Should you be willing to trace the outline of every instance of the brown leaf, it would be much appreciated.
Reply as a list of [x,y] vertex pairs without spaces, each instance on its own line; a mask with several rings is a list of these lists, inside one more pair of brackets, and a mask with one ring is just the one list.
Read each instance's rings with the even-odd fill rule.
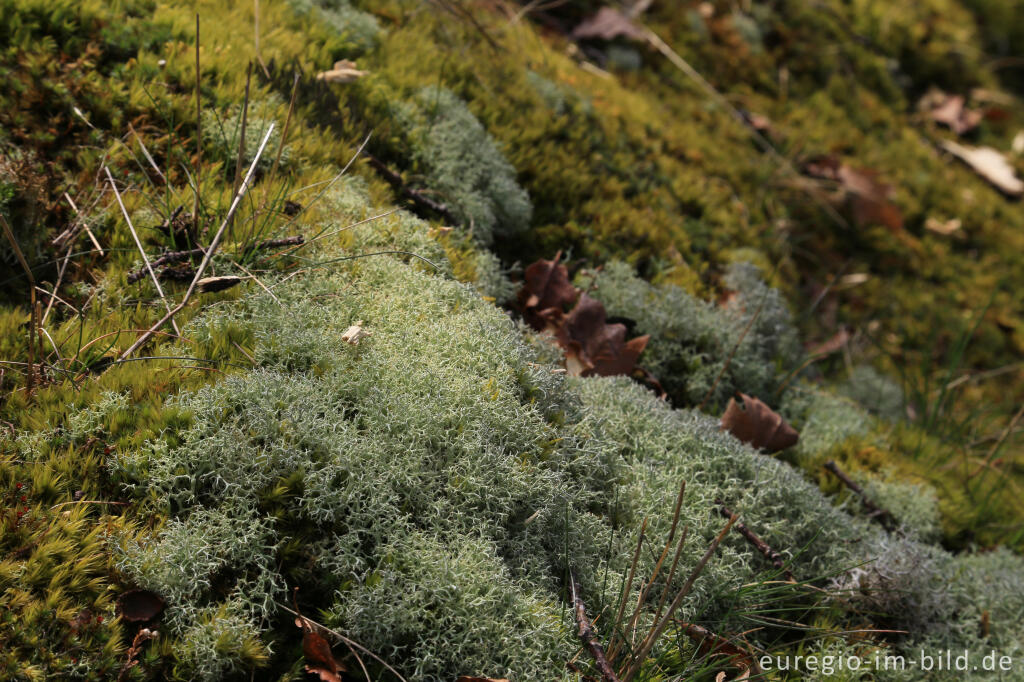
[[837,182],[841,190],[839,197],[840,202],[848,205],[854,222],[862,228],[874,224],[882,224],[895,233],[903,229],[903,216],[899,208],[889,200],[892,188],[878,179],[878,173],[868,169],[856,169],[842,162],[835,155],[827,155],[813,159],[805,165],[805,171],[812,176]]
[[814,356],[822,355],[823,356],[832,354],[842,348],[849,341],[851,337],[847,329],[843,327],[830,338],[818,344],[811,346],[808,350],[809,355]]
[[556,335],[560,345],[566,350],[566,363],[569,374],[576,376],[609,376],[631,374],[650,337],[645,335],[626,342],[626,326],[618,323],[608,324],[605,308],[600,302],[583,293],[575,307],[565,318]]
[[353,82],[366,75],[368,72],[357,69],[355,62],[348,60],[340,60],[334,64],[333,69],[318,73],[316,79],[330,83],[348,83]]
[[164,599],[159,595],[149,590],[135,589],[124,592],[118,599],[118,610],[125,621],[136,622],[144,622],[154,619],[163,611],[165,604]]
[[342,682],[338,671],[345,672],[345,667],[339,665],[335,660],[330,646],[327,642],[315,629],[312,623],[300,615],[294,621],[297,627],[303,628],[303,654],[307,662],[305,668],[307,673],[316,675],[324,682]]
[[235,286],[241,282],[243,278],[236,276],[221,276],[219,277],[206,277],[199,280],[196,284],[200,292],[208,293],[221,291]]
[[798,434],[782,417],[757,398],[739,393],[742,402],[731,399],[721,420],[721,428],[729,432],[741,441],[749,444],[755,448],[775,452],[783,450],[798,443]]
[[602,7],[596,14],[584,20],[574,28],[571,35],[573,39],[593,39],[612,40],[618,37],[623,37],[634,40],[643,41],[647,38],[646,33],[628,17],[617,10],[610,7]]
[[1002,192],[1013,197],[1024,195],[1024,183],[1015,174],[1014,169],[1000,152],[990,147],[966,147],[950,141],[942,141],[942,148],[969,166],[979,175]]
[[921,99],[920,106],[932,120],[948,127],[958,135],[962,135],[976,128],[980,123],[983,117],[983,113],[977,110],[970,110],[965,107],[966,101],[962,95],[949,95],[940,91],[933,91]]
[[536,330],[541,330],[553,323],[557,326],[560,316],[564,313],[564,309],[575,301],[578,295],[577,289],[570,283],[567,270],[564,265],[559,264],[557,255],[555,260],[540,260],[527,267],[524,273],[524,285],[519,294],[520,307],[527,322]]

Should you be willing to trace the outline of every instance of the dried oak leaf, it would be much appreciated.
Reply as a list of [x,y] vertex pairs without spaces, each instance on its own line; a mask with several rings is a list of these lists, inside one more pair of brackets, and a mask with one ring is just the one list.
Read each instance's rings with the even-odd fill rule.
[[[750,679],[751,673],[760,676],[762,672],[756,658],[753,653],[735,644],[729,639],[714,633],[699,625],[682,623],[684,633],[697,644],[700,655],[705,657],[726,658],[730,667],[740,670],[732,682],[738,682]],[[720,672],[716,677],[716,681],[725,680],[724,672]]]
[[340,672],[345,672],[344,667],[339,665],[335,660],[330,646],[322,636],[316,632],[312,624],[303,617],[296,617],[295,622],[296,626],[303,629],[303,654],[306,660],[305,672],[318,676],[323,682],[341,682]]
[[1006,195],[1013,197],[1019,197],[1024,194],[1024,183],[1015,174],[1014,169],[1000,152],[990,147],[966,147],[950,141],[943,141],[941,145],[943,149],[959,159],[967,165],[979,175]]
[[570,283],[567,268],[558,263],[558,256],[553,260],[540,260],[528,266],[524,273],[524,284],[519,293],[519,303],[525,319],[536,330],[542,330],[562,315],[564,309],[575,301],[579,291]]
[[757,398],[739,392],[740,403],[734,398],[730,400],[721,419],[721,428],[729,432],[741,441],[749,444],[755,448],[775,452],[783,450],[796,444],[798,440],[798,433],[778,414]]
[[610,7],[602,7],[596,14],[584,20],[574,28],[571,35],[573,39],[593,39],[612,40],[619,37],[640,41],[646,40],[646,33],[623,13]]
[[607,376],[631,374],[641,353],[649,340],[648,334],[626,342],[626,326],[620,323],[608,324],[605,308],[600,302],[583,293],[577,304],[558,328],[556,335],[560,345],[566,350],[566,363],[569,375],[578,376]]
[[132,589],[121,594],[117,602],[118,610],[125,621],[136,622],[146,622],[155,618],[164,610],[165,602],[161,596],[151,591],[142,589]]
[[854,222],[862,227],[874,224],[883,224],[895,233],[903,229],[903,215],[899,208],[889,200],[893,188],[879,180],[877,172],[866,169],[856,169],[842,162],[834,154],[814,158],[805,165],[805,171],[812,176],[837,182],[841,189],[839,201],[848,204]]
[[976,128],[984,117],[982,111],[966,109],[966,99],[961,95],[950,95],[936,90],[925,95],[919,104],[920,108],[934,121],[949,128],[958,135],[962,135]]

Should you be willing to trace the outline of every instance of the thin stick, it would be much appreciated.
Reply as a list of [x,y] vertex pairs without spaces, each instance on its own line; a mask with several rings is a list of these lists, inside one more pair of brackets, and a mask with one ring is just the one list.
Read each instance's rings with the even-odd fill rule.
[[[134,240],[159,295],[165,305],[168,312],[171,310],[169,303],[156,276],[146,253],[143,247],[124,204],[121,196],[117,188],[109,168],[105,166],[104,169],[106,173],[110,184],[115,194],[118,203],[127,223]],[[176,334],[180,335],[180,330],[172,319],[172,326]]]
[[737,520],[734,514],[712,542],[689,576],[687,580],[670,605],[663,619],[655,624],[635,655],[633,662],[624,678],[624,682],[630,682],[639,671],[644,661],[671,621],[674,613],[691,590],[693,585],[716,550],[723,539]]
[[248,189],[258,162],[274,129],[275,124],[271,123],[267,132],[247,173],[232,202],[227,215],[218,230],[212,242],[205,252],[204,257],[185,295],[179,304],[153,326],[125,351],[121,354],[120,359],[126,358],[145,343],[163,324],[169,320],[187,304],[219,244],[229,222],[233,217],[243,197]]
[[29,354],[28,389],[30,393],[34,387],[35,379],[35,354],[37,321],[36,314],[36,283],[30,267],[28,265],[23,253],[5,216],[0,212],[0,220],[6,236],[30,283],[30,318],[29,341]]
[[57,297],[56,293],[61,285],[66,268],[74,245],[69,245],[58,272],[58,277],[53,289],[53,292],[51,296],[41,320],[41,325],[45,325],[49,313]]
[[280,300],[276,296],[276,295],[243,265],[240,263],[235,263],[240,268],[268,294],[276,303],[281,304]]
[[[741,521],[736,521],[735,526],[736,530],[760,553],[773,564],[776,568],[780,570],[787,581],[795,582],[793,574],[785,567],[785,563],[781,555],[762,539],[754,533]],[[717,500],[719,514],[728,519],[736,515],[732,510],[725,506],[721,500]]]
[[197,155],[195,172],[196,178],[196,189],[194,199],[193,219],[197,233],[200,225],[200,184],[202,151],[201,92],[200,49],[200,14],[196,13],[196,44],[195,48],[196,82],[195,88],[196,104],[196,135]]
[[587,618],[584,604],[574,575],[571,570],[569,576],[571,594],[576,618],[578,625],[578,635],[581,640],[592,656],[604,682],[620,682],[604,653],[593,626]]
[[105,254],[104,250],[99,243],[97,239],[85,221],[79,210],[70,196],[66,191],[64,195],[69,204],[79,217],[84,230],[87,234],[101,256]]
[[896,521],[890,512],[877,506],[874,502],[870,500],[864,490],[857,484],[843,471],[838,466],[834,460],[829,460],[823,466],[827,470],[837,477],[842,483],[859,497],[864,507],[868,512],[869,518],[877,519],[884,527],[890,531],[894,529],[896,525]]

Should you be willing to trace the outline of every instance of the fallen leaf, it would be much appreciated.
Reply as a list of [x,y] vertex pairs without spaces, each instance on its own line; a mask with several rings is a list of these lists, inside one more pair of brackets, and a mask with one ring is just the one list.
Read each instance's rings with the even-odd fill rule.
[[199,280],[196,284],[199,291],[206,293],[222,291],[235,286],[241,282],[243,278],[236,276],[220,276],[218,277],[206,277]]
[[135,589],[124,592],[118,599],[118,610],[125,621],[136,622],[142,622],[149,621],[157,617],[164,610],[165,602],[161,596],[152,591],[141,589]]
[[950,235],[959,231],[962,226],[961,220],[956,218],[945,221],[941,221],[929,216],[925,223],[925,228],[936,233],[944,235]]
[[540,260],[527,267],[524,273],[524,285],[519,294],[520,307],[527,322],[536,330],[542,330],[550,324],[553,318],[557,318],[564,313],[564,309],[575,301],[578,295],[577,289],[570,283],[567,269],[558,262],[559,256],[552,260]]
[[753,447],[771,452],[778,452],[794,445],[798,442],[798,433],[778,414],[757,398],[739,392],[740,403],[734,398],[730,400],[721,419],[721,428],[729,432],[741,441],[749,444]]
[[[739,674],[733,678],[733,682],[739,682],[750,679],[750,673],[761,676],[762,672],[753,653],[735,644],[730,640],[720,635],[714,633],[699,625],[683,623],[682,627],[685,634],[692,640],[698,644],[698,650],[702,656],[711,657],[724,657],[728,659],[728,666],[739,669]],[[716,682],[727,679],[723,670],[716,677]]]
[[357,69],[355,62],[348,60],[340,60],[334,64],[333,69],[318,73],[316,79],[330,83],[350,83],[368,74],[368,72]]
[[805,165],[805,171],[812,176],[837,182],[841,190],[837,198],[839,202],[848,204],[855,223],[862,227],[881,223],[895,233],[903,229],[903,218],[901,210],[889,200],[892,191],[891,186],[880,181],[877,172],[867,169],[856,169],[842,162],[834,154],[814,158]]
[[618,323],[608,324],[605,308],[600,302],[583,293],[575,307],[565,318],[556,335],[560,344],[566,351],[566,363],[569,375],[578,376],[609,376],[631,374],[641,353],[649,340],[649,335],[640,336],[629,341],[625,340],[627,330],[625,325]]
[[303,654],[306,660],[305,669],[307,673],[316,675],[324,682],[341,682],[339,671],[344,672],[345,668],[339,665],[335,660],[330,646],[327,642],[315,629],[312,623],[300,615],[295,620],[295,625],[303,629]]
[[1014,169],[1000,152],[990,147],[971,147],[963,146],[951,141],[941,141],[942,148],[969,166],[979,175],[1002,192],[1013,197],[1018,197],[1024,194],[1024,183],[1015,174]]
[[611,7],[602,7],[596,14],[584,20],[574,28],[571,35],[575,39],[593,39],[612,40],[618,37],[623,37],[634,40],[644,41],[647,37],[644,31],[639,27],[626,15]]
[[362,327],[364,321],[360,320],[349,327],[343,334],[341,338],[342,341],[351,345],[358,345],[360,340],[373,334]]
[[923,97],[919,105],[933,121],[948,127],[958,135],[962,135],[975,129],[980,123],[984,115],[981,111],[966,109],[966,99],[960,95],[949,95],[941,91],[934,90]]

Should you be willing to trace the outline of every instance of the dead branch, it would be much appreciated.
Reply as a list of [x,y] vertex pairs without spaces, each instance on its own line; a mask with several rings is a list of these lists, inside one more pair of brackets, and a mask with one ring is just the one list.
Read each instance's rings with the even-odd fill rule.
[[869,518],[876,520],[888,530],[893,531],[898,524],[894,516],[888,511],[878,506],[872,501],[868,497],[862,488],[851,479],[848,474],[841,470],[833,460],[829,460],[824,464],[824,468],[836,476],[842,483],[859,497],[863,506],[867,510]]
[[[164,253],[150,264],[155,268],[165,265],[186,260],[193,257],[205,255],[207,249],[199,248]],[[304,237],[299,235],[278,239],[267,240],[251,247],[258,250],[304,244]],[[144,277],[148,273],[144,268],[130,273],[127,277],[128,283],[133,283]]]
[[579,629],[578,634],[581,640],[592,656],[604,682],[620,682],[607,659],[592,625],[587,618],[583,601],[574,574],[570,571],[570,587],[574,610]]
[[371,154],[366,153],[367,159],[377,172],[402,195],[410,199],[417,205],[439,215],[452,224],[462,223],[452,212],[447,205],[436,201],[427,196],[424,192],[408,187],[400,174],[391,169],[382,161]]
[[[737,520],[733,527],[760,553],[782,572],[787,581],[795,582],[793,574],[785,567],[785,563],[782,556],[763,540],[749,529],[745,524]],[[719,513],[726,518],[731,518],[735,513],[723,504],[722,500],[716,500],[716,504],[720,505],[718,508]]]

